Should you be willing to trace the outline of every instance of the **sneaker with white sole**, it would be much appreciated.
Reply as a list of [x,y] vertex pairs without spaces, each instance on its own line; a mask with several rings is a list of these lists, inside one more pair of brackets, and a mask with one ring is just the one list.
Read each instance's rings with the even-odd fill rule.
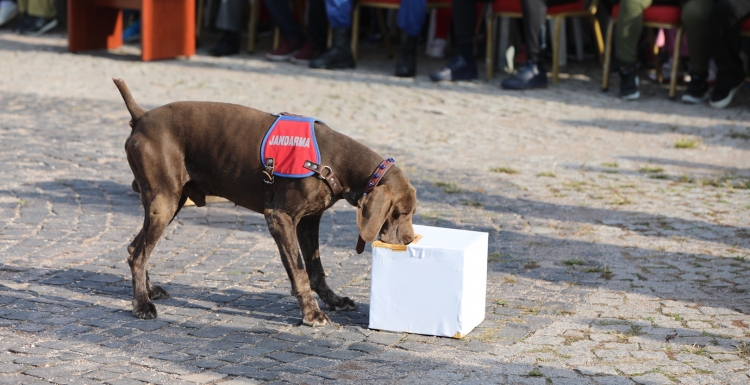
[[57,26],[58,22],[55,18],[45,18],[28,15],[29,24],[25,31],[22,31],[23,34],[29,36],[39,36],[49,31]]
[[620,95],[623,100],[635,100],[639,99],[640,95],[638,87],[639,85],[639,78],[634,68],[622,68],[620,71],[620,76],[621,80],[620,85]]
[[0,26],[4,25],[13,19],[18,13],[18,8],[15,2],[7,1],[0,1]]
[[687,87],[686,93],[681,98],[682,102],[690,104],[701,104],[709,99],[709,89],[707,80],[708,78],[708,73],[699,74],[697,73],[691,73],[690,76],[691,80]]
[[740,81],[737,85],[728,90],[717,89],[715,88],[711,94],[709,105],[716,109],[721,109],[727,107],[731,102],[735,94],[743,85],[744,81]]

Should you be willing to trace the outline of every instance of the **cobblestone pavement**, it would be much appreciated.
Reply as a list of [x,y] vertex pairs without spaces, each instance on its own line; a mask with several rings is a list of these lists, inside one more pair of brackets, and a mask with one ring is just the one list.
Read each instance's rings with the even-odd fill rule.
[[[186,60],[145,63],[133,60],[133,47],[113,53],[67,54],[63,35],[27,39],[0,31],[0,375],[0,383],[118,384],[247,383],[470,383],[527,384],[747,384],[750,367],[750,98],[744,89],[731,108],[719,111],[668,101],[665,87],[644,84],[642,101],[626,103],[599,91],[600,69],[595,63],[572,64],[558,86],[531,92],[500,91],[497,80],[447,84],[430,84],[425,73],[442,62],[421,58],[417,80],[396,80],[381,48],[363,48],[361,67],[346,71],[313,71],[285,63],[269,63],[257,55],[216,59],[202,55]],[[287,111],[314,116],[398,162],[418,189],[420,203],[416,223],[489,232],[490,243],[486,320],[463,340],[368,330],[369,251],[359,256],[352,250],[357,236],[354,209],[341,202],[323,217],[322,254],[331,287],[361,304],[355,312],[329,312],[336,325],[323,328],[300,326],[300,313],[262,216],[226,203],[184,208],[152,254],[151,278],[170,292],[172,299],[158,301],[159,319],[138,321],[130,313],[131,290],[125,248],[140,226],[142,211],[123,149],[129,116],[110,77],[125,78],[140,105],[150,108],[180,99],[235,102],[268,111]]]

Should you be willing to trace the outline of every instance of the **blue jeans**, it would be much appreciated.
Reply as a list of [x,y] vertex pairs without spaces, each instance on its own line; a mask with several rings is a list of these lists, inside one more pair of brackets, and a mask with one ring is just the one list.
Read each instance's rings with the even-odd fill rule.
[[[423,25],[426,18],[426,0],[402,0],[397,17],[397,25],[409,35],[416,36],[420,34]],[[325,0],[326,4],[326,9],[329,21],[332,28],[350,28],[352,23],[351,19],[353,2],[352,0]]]

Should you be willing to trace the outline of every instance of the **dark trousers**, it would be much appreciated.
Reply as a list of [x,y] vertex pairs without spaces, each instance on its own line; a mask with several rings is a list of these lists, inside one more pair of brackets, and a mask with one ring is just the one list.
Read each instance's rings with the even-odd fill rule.
[[718,0],[715,5],[711,23],[713,34],[714,57],[717,67],[717,77],[715,85],[715,89],[728,90],[734,87],[745,78],[745,74],[740,54],[741,39],[740,34],[740,24],[745,18],[750,17],[750,1],[744,0]]
[[[547,12],[547,6],[571,2],[576,0],[521,0],[523,17],[522,22],[528,60],[535,62],[541,62],[541,31]],[[457,44],[462,55],[470,55],[472,50],[474,30],[476,21],[476,5],[478,0],[452,0],[454,32]]]
[[[281,0],[262,0],[273,23],[279,27],[282,37],[286,39],[294,39],[300,41],[305,41],[305,36],[302,28],[293,14],[290,1]],[[325,0],[308,0],[308,40],[321,48],[327,47],[327,35],[328,21],[326,11]]]

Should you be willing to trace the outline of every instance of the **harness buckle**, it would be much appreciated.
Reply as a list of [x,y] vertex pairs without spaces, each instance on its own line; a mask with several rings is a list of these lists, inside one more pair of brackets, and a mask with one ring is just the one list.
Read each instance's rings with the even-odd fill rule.
[[317,173],[317,174],[319,178],[324,180],[330,175],[333,173],[331,167],[327,166],[323,166],[323,169],[325,169],[329,172],[325,175],[323,175],[322,171]]

